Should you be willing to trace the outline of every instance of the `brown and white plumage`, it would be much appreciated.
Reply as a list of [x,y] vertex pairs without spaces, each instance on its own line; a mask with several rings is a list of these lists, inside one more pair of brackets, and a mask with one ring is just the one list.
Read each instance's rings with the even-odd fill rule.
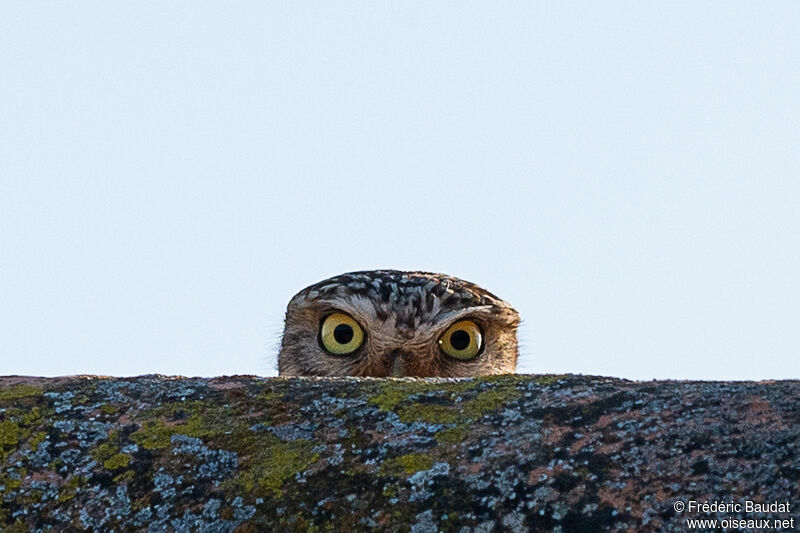
[[517,330],[519,315],[509,304],[477,285],[442,274],[388,270],[377,270],[347,273],[327,279],[305,288],[293,297],[288,305],[278,361],[279,374],[286,376],[372,376],[463,377],[514,372],[517,360]]

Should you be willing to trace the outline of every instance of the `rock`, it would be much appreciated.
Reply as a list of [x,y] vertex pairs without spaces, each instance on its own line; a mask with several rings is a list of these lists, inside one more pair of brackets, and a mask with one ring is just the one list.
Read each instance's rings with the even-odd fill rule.
[[57,378],[0,377],[0,525],[4,531],[295,531],[592,531],[597,530],[686,531],[690,519],[740,520],[795,520],[790,529],[798,527],[800,459],[800,381],[749,382],[638,382],[591,376],[513,375],[459,380],[449,379],[267,378],[239,376],[208,379],[147,376],[125,379],[86,376]]

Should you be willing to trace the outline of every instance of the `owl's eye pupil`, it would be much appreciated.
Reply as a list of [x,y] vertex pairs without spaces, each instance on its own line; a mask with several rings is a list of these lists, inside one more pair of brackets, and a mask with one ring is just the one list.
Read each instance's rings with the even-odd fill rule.
[[466,349],[470,344],[470,336],[465,330],[458,329],[452,333],[450,338],[450,342],[453,348],[460,351]]
[[342,344],[347,344],[352,340],[354,336],[354,332],[351,326],[347,324],[340,324],[335,327],[333,332],[333,336],[337,343]]

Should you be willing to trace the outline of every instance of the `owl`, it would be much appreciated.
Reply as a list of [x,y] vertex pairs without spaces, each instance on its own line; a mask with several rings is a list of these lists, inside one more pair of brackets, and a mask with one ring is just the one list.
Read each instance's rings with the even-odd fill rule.
[[280,376],[457,377],[466,377],[514,372],[517,360],[517,328],[520,321],[518,313],[506,302],[475,284],[442,274],[388,270],[373,270],[347,273],[330,278],[303,289],[290,300],[286,312],[285,325],[278,357],[278,368]]

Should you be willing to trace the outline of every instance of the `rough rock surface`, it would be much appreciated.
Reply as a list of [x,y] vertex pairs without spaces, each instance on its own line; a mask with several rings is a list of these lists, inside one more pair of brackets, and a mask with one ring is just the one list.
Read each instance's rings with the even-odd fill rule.
[[[0,529],[14,531],[363,531],[593,531],[597,530],[686,531],[686,519],[791,520],[796,530],[800,505],[800,382],[637,382],[590,376],[517,375],[463,380],[327,379],[232,377],[206,379],[148,376],[126,379],[95,377],[44,378],[0,377]],[[674,504],[691,500],[740,504],[715,512],[675,511]],[[790,508],[745,509],[747,499],[762,505],[788,501]]]

